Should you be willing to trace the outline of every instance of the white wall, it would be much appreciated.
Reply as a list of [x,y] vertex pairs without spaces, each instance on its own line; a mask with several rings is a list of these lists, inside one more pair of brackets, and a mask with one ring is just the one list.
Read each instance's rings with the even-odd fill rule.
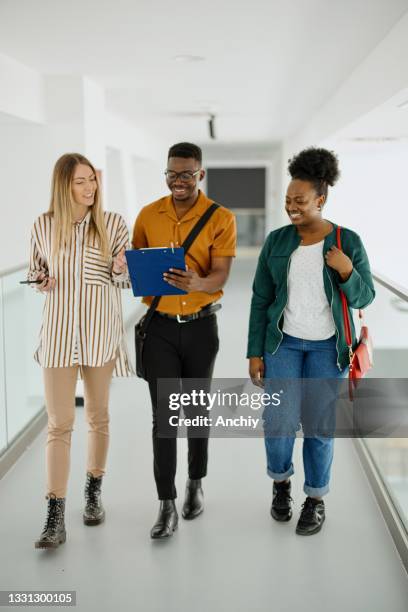
[[142,127],[131,125],[120,118],[110,113],[105,116],[105,139],[108,153],[107,157],[106,178],[107,186],[105,200],[106,206],[121,213],[127,221],[130,230],[133,226],[134,222],[139,211],[143,206],[167,194],[168,190],[164,178],[168,146],[166,142],[157,140]]
[[[1,270],[28,262],[30,229],[35,218],[49,208],[51,174],[56,159],[62,154],[68,151],[83,151],[84,147],[82,80],[78,77],[69,77],[63,78],[49,77],[42,79],[44,96],[44,121],[41,125],[27,122],[0,124],[0,181],[2,185],[1,207],[8,219],[7,224],[1,224],[0,236]],[[16,104],[15,110],[16,114],[19,108]]]
[[128,212],[126,204],[126,193],[122,168],[121,152],[119,150],[108,147],[107,152],[106,179],[105,183],[106,187],[105,191],[104,202],[105,208],[118,212],[127,219],[128,215]]
[[[51,175],[56,160],[65,152],[80,152],[89,157],[96,167],[102,170],[105,205],[122,213],[131,227],[140,207],[166,191],[163,179],[161,157],[165,160],[167,149],[164,144],[156,142],[144,130],[135,128],[105,112],[104,90],[87,78],[79,76],[43,75],[0,55],[0,180],[2,187],[0,202],[3,219],[7,218],[7,223],[0,224],[0,271],[27,263],[29,255],[29,235],[34,218],[49,208]],[[115,147],[118,152],[117,164],[107,165],[107,147]],[[109,168],[113,174],[109,179]],[[120,182],[114,187],[116,178]]]
[[[326,217],[355,229],[360,233],[367,247],[373,267],[398,283],[408,286],[405,262],[407,255],[405,231],[407,224],[407,207],[405,199],[403,178],[406,174],[408,166],[408,144],[352,146],[336,136],[348,126],[357,122],[364,126],[364,118],[408,87],[408,14],[406,14],[360,65],[355,69],[327,102],[319,109],[311,120],[283,143],[281,176],[282,200],[289,180],[287,173],[287,161],[292,155],[309,146],[326,146],[334,149],[339,156],[342,177],[330,194],[326,209]],[[281,224],[288,223],[282,208]]]
[[0,241],[1,271],[22,264],[28,261],[30,229],[35,218],[49,208],[50,190],[50,179],[54,162],[61,153],[70,150],[81,150],[81,143],[77,133],[68,127],[52,128],[46,126],[24,125],[0,125],[0,182],[2,186],[1,195],[1,209],[3,221],[0,225]]
[[106,168],[106,145],[105,122],[105,94],[103,88],[87,78],[83,78],[83,115],[82,119],[83,123],[84,139],[84,153],[92,162],[96,168],[101,169]]
[[372,268],[399,284],[408,288],[407,246],[408,242],[408,201],[404,179],[408,170],[408,141],[360,144],[356,143],[333,143],[340,160],[342,174],[338,183],[331,193],[327,206],[326,217],[345,226],[351,227],[360,234],[367,249]]
[[21,119],[40,123],[44,121],[44,98],[43,81],[40,75],[30,68],[4,55],[0,54],[0,112]]
[[164,196],[170,194],[165,179],[164,173],[167,162],[168,147],[163,145],[161,153],[157,160],[148,159],[138,156],[132,156],[131,162],[135,179],[135,201],[137,205],[137,212],[143,206]]

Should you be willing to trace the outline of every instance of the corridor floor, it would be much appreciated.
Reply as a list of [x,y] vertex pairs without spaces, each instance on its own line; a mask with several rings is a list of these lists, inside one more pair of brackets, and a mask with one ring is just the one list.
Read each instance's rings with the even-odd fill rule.
[[[54,552],[34,550],[33,542],[41,531],[45,516],[44,481],[44,431],[0,483],[0,590],[76,590],[78,611],[205,612],[311,611],[317,609],[354,612],[406,612],[408,604],[408,579],[350,440],[337,440],[331,492],[326,499],[327,519],[322,531],[314,537],[304,538],[295,535],[294,529],[304,495],[302,491],[301,440],[296,446],[294,486],[295,516],[290,523],[276,524],[269,515],[272,484],[266,473],[263,442],[259,439],[213,439],[210,443],[209,477],[204,481],[206,507],[203,515],[193,522],[180,521],[179,529],[169,541],[151,541],[148,533],[159,509],[152,476],[151,419],[147,388],[144,382],[135,378],[113,381],[111,401],[111,442],[109,467],[103,490],[107,519],[103,525],[91,528],[83,525],[82,518],[86,431],[82,409],[78,410],[73,440],[71,473],[67,503],[67,542]],[[246,377],[245,349],[250,291],[255,261],[243,258],[234,267],[219,317],[221,347],[215,373],[217,377]],[[186,440],[179,440],[178,506],[181,510],[186,473]]]

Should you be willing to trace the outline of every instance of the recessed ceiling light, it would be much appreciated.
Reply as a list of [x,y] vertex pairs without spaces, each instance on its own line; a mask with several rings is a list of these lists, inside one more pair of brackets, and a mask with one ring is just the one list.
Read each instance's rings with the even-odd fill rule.
[[374,136],[372,137],[368,136],[365,136],[361,137],[352,137],[348,139],[349,141],[357,143],[380,143],[397,142],[401,140],[401,138],[399,137],[383,136]]
[[211,109],[218,104],[217,103],[215,100],[196,100],[195,103],[198,106],[203,109]]
[[205,60],[206,58],[202,56],[194,55],[178,55],[173,58],[173,59],[178,62],[183,63],[187,63],[200,62]]

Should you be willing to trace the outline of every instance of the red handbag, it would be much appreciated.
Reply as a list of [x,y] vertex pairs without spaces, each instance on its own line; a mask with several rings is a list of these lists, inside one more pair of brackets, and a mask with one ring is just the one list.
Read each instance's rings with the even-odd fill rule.
[[[352,347],[352,336],[348,309],[347,304],[347,299],[343,291],[340,288],[340,294],[341,298],[346,340],[349,350],[349,396],[350,400],[354,400],[354,392],[357,386],[358,379],[364,377],[373,365],[373,346],[372,339],[367,326],[364,322],[363,310],[359,309],[360,335],[358,343],[354,351]],[[341,228],[337,226],[337,248],[342,251],[341,242]]]

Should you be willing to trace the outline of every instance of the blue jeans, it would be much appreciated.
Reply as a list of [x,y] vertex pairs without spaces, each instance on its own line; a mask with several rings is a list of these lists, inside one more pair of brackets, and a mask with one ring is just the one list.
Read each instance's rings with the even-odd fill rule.
[[[336,384],[332,384],[334,379],[344,378],[346,371],[341,372],[337,366],[337,357],[335,336],[326,340],[312,341],[295,338],[284,333],[282,341],[275,354],[265,353],[264,357],[265,371],[265,392],[271,394],[277,392],[277,385],[284,388],[284,400],[279,408],[267,407],[263,413],[268,475],[275,480],[285,480],[294,473],[292,458],[296,432],[302,424],[304,434],[303,457],[305,478],[304,491],[310,497],[320,497],[328,493],[331,467],[333,458],[334,444],[333,434],[335,425]],[[301,379],[320,379],[312,383]],[[323,431],[323,435],[317,435],[319,425]],[[296,379],[289,385],[287,379]],[[326,383],[328,392],[323,391]]]

